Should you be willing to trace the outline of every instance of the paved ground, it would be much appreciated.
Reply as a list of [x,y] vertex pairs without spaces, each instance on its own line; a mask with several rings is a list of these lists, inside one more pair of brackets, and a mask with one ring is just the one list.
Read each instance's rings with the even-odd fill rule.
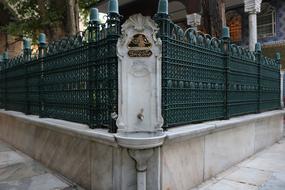
[[0,142],[0,190],[83,190],[62,177],[52,172],[27,156],[1,141]]
[[256,154],[250,158],[237,165],[226,171],[220,174],[214,178],[204,183],[194,190],[285,190],[285,137],[282,140],[275,144],[271,147],[264,150]]

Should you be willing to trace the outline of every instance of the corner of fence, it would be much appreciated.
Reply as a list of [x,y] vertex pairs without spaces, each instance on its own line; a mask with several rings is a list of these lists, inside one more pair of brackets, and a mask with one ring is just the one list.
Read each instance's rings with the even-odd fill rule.
[[47,53],[47,49],[46,36],[44,33],[40,33],[39,36],[38,43],[39,41],[39,47],[38,56],[40,67],[40,76],[38,88],[39,90],[39,101],[38,99],[39,105],[39,117],[44,117],[45,113],[44,112],[44,94],[44,90],[42,86],[43,86],[44,72],[44,58]]
[[[122,17],[119,13],[119,10],[118,1],[116,0],[112,1],[109,1],[109,4],[107,18],[107,38],[108,48],[110,52],[112,53],[108,54],[110,60],[115,59],[115,61],[118,66],[118,60],[116,52],[118,38],[120,37],[121,33],[121,21]],[[118,70],[114,74],[113,66],[112,64],[108,64],[108,73],[109,77],[115,78],[116,76],[116,80],[109,80],[108,82],[109,94],[109,113],[110,115],[109,130],[108,132],[112,133],[116,133],[117,131],[117,127],[116,122],[118,115],[118,108],[117,104],[118,100],[117,98],[118,90]],[[111,57],[115,55],[115,58]]]
[[4,72],[4,109],[7,110],[7,66],[9,58],[8,53],[6,50],[3,54],[3,58]]
[[225,63],[224,68],[225,66],[225,74],[224,97],[224,110],[225,112],[224,117],[225,119],[229,119],[229,106],[228,102],[229,98],[229,79],[230,61],[230,35],[229,28],[227,27],[223,27],[222,36],[223,48]]
[[255,51],[256,61],[255,59],[258,69],[258,86],[257,101],[258,101],[257,104],[257,108],[256,112],[259,113],[261,112],[261,63],[262,59],[261,61],[262,52],[261,45],[260,43],[256,43],[255,46]]
[[25,67],[25,106],[24,111],[25,109],[25,114],[31,114],[30,107],[29,91],[28,80],[28,74],[29,76],[28,69],[28,63],[31,59],[31,51],[32,53],[30,39],[27,39],[27,38],[23,40],[23,56]]
[[[276,52],[275,59],[277,66],[278,64],[279,76],[279,91],[281,91],[281,83],[282,85],[281,80],[281,72],[280,74],[281,66],[281,56],[280,52]],[[282,102],[284,102],[280,99],[279,109],[282,109]],[[282,96],[284,95],[281,95],[280,98],[284,98]]]

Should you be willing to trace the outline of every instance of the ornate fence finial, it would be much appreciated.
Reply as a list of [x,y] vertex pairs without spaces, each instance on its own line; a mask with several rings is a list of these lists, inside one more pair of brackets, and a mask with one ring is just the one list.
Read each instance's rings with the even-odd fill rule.
[[229,27],[224,26],[223,29],[222,34],[222,38],[225,39],[229,40],[230,38],[230,34]]
[[31,49],[31,46],[30,39],[26,38],[23,40],[23,48],[26,49]]
[[261,49],[261,45],[258,41],[255,45],[255,52],[259,52],[259,54],[262,50]]
[[119,14],[119,11],[118,0],[109,0],[108,9],[108,13],[112,13]]
[[90,17],[90,22],[99,22],[99,12],[97,8],[91,8],[90,11],[90,16],[89,19]]
[[25,60],[29,60],[31,56],[31,42],[29,38],[25,38],[23,41],[23,52],[24,58]]
[[40,33],[39,36],[38,40],[39,42],[39,57],[43,57],[46,53],[45,48],[46,50],[46,35],[44,33]]
[[281,59],[281,54],[278,52],[277,52],[275,57],[277,61],[280,61]]
[[38,38],[39,42],[40,47],[41,46],[45,46],[46,44],[46,35],[44,33],[40,33],[39,36],[39,40]]
[[168,0],[160,0],[158,5],[158,9],[157,13],[160,14],[164,14],[168,15]]

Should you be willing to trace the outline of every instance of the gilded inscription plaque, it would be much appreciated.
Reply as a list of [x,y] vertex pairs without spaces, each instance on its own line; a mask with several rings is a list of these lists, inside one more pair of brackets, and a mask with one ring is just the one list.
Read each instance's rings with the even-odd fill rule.
[[152,45],[144,34],[135,34],[132,38],[128,45],[128,50],[129,48],[128,55],[131,57],[150,57],[152,55],[152,51],[150,49]]

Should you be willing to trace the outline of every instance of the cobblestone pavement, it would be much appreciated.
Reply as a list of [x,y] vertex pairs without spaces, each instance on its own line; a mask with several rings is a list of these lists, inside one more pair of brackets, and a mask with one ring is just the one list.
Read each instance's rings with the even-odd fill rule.
[[282,140],[270,147],[254,155],[248,159],[231,168],[228,170],[205,182],[198,187],[192,190],[285,190],[285,137]]
[[70,182],[61,176],[49,170],[39,163],[31,158],[15,149],[2,141],[0,141],[0,190],[83,190],[83,189]]

